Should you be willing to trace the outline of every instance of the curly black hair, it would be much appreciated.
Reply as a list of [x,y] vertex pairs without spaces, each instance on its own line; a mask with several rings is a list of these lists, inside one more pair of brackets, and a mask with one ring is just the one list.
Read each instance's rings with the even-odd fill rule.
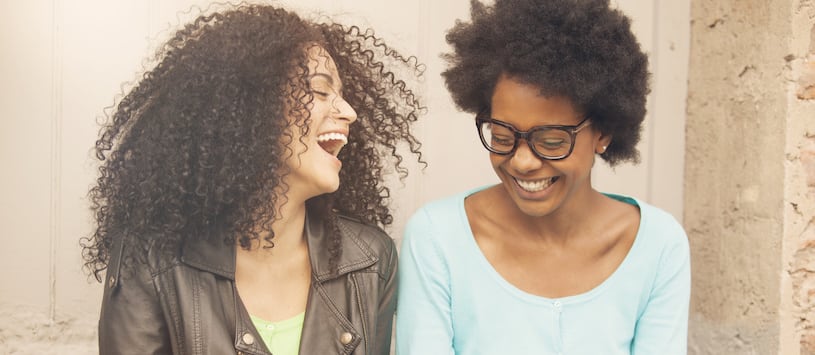
[[[307,21],[294,13],[270,6],[241,4],[219,12],[202,15],[176,32],[156,53],[156,66],[146,71],[130,91],[118,102],[100,133],[94,151],[102,162],[96,184],[89,193],[96,222],[94,233],[81,241],[86,269],[98,279],[106,268],[114,239],[123,237],[132,248],[124,256],[126,265],[145,257],[150,249],[171,253],[187,240],[215,238],[247,248],[264,234],[264,247],[273,247],[272,222],[281,217],[275,207],[286,201],[283,179],[289,172],[284,161],[293,154],[288,143],[296,143],[308,132],[309,114],[307,109],[314,97],[309,86],[307,48],[316,44],[327,50],[336,63],[343,86],[343,96],[359,115],[340,157],[343,163],[338,191],[307,200],[309,209],[320,214],[330,230],[337,231],[337,214],[347,215],[381,227],[393,221],[388,207],[389,191],[383,183],[384,172],[395,170],[402,178],[408,174],[396,147],[405,146],[422,163],[419,141],[411,134],[410,126],[425,109],[416,94],[390,68],[419,77],[424,69],[413,57],[404,57],[370,32],[333,23]],[[341,252],[338,232],[333,234],[330,250],[332,266]]]
[[639,153],[636,146],[640,139],[641,126],[646,112],[646,97],[649,92],[648,60],[631,30],[629,19],[619,10],[610,8],[609,0],[496,0],[493,6],[486,6],[475,0],[471,0],[471,23],[457,21],[446,37],[454,51],[444,56],[450,67],[442,74],[457,106],[464,111],[476,114],[490,109],[491,97],[499,76],[504,74],[516,80],[539,87],[544,96],[567,96],[577,108],[584,110],[592,118],[592,125],[604,133],[612,136],[613,140],[601,157],[611,166],[623,161],[639,162]]

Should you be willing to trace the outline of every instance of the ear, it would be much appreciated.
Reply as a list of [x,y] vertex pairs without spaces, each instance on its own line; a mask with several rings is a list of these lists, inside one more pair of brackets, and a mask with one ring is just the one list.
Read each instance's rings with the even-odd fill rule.
[[597,137],[595,141],[595,151],[597,154],[601,154],[605,153],[608,147],[612,141],[612,136],[609,134],[605,134],[601,132],[598,132]]

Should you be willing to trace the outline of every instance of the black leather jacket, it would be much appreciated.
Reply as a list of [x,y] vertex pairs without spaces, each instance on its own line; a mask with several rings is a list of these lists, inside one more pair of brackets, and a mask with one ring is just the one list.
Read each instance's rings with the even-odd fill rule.
[[[269,354],[238,295],[234,282],[235,262],[235,247],[214,241],[190,243],[183,246],[179,256],[168,260],[151,255],[147,267],[141,267],[134,275],[123,271],[121,263],[122,247],[117,243],[112,250],[106,280],[99,326],[99,354]],[[332,277],[328,263],[329,257],[322,222],[306,217],[306,233],[312,269],[312,279],[307,304],[300,348],[300,355],[327,354],[380,355],[389,353],[396,298],[396,275],[397,255],[393,240],[381,230],[344,217],[339,218],[343,252],[338,264],[338,275]],[[269,302],[274,302],[274,295],[269,295]]]

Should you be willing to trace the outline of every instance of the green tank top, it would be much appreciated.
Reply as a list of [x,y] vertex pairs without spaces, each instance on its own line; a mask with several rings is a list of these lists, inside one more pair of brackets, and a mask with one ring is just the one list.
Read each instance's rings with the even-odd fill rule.
[[250,316],[252,321],[270,352],[276,355],[299,355],[299,347],[304,321],[304,312],[291,318],[277,322],[270,322],[254,316]]

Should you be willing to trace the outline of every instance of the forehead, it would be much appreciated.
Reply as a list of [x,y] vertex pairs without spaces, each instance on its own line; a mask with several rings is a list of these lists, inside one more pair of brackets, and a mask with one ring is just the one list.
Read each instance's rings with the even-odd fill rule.
[[307,49],[307,53],[309,61],[308,64],[309,74],[313,75],[316,74],[326,74],[338,82],[339,78],[336,64],[330,54],[322,47],[316,44],[311,46]]
[[582,119],[571,100],[564,96],[544,96],[539,87],[519,81],[503,74],[497,82],[491,98],[492,117],[512,124],[518,128],[527,128],[542,125],[574,125]]

